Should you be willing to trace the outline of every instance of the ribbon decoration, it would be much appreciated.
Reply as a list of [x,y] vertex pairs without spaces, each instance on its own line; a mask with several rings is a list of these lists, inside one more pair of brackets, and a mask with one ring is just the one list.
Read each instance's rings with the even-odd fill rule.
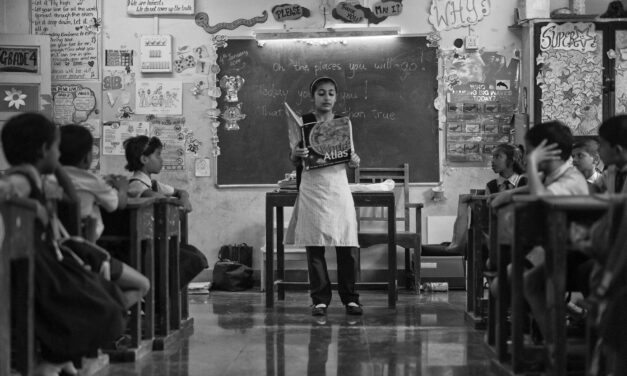
[[208,33],[214,34],[223,29],[233,30],[241,26],[251,27],[258,23],[264,23],[267,21],[268,15],[267,11],[264,10],[261,16],[254,17],[250,19],[238,19],[232,22],[228,23],[219,23],[213,26],[209,25],[209,18],[208,14],[204,12],[200,12],[195,15],[195,23],[202,28]]

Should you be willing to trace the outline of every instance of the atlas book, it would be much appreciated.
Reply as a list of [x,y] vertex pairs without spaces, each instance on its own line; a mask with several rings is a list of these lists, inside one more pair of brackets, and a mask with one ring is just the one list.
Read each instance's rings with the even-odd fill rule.
[[305,170],[320,168],[343,163],[350,162],[353,151],[352,129],[349,117],[341,117],[326,121],[303,123],[302,117],[292,110],[286,102],[285,107],[288,126],[288,130],[290,145],[292,149],[300,143],[309,149],[309,153],[308,157],[303,159],[303,166]]

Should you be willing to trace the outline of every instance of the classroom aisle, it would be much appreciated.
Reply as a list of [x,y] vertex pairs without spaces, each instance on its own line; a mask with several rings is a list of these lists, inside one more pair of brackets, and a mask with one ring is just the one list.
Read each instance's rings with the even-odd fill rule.
[[464,323],[465,291],[453,291],[446,293],[426,293],[419,297],[401,292],[396,311],[386,308],[387,296],[384,292],[362,292],[365,315],[361,317],[347,316],[335,296],[325,320],[310,316],[307,292],[288,292],[285,302],[278,302],[274,309],[266,311],[263,294],[257,292],[235,293],[212,292],[208,295],[191,295],[190,314],[195,318],[194,333],[178,351],[155,352],[135,364],[114,364],[98,375],[186,376],[239,375],[308,375],[374,376],[437,375],[457,376],[470,375],[489,375],[490,350],[483,341],[484,332],[473,330]]

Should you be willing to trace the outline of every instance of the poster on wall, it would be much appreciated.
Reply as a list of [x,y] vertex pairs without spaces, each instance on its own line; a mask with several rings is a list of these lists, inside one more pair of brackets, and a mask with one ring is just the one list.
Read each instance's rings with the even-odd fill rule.
[[128,15],[138,15],[181,14],[185,14],[189,15],[195,13],[194,4],[194,0],[128,0],[127,11]]
[[137,80],[135,98],[135,113],[140,114],[171,115],[182,115],[182,81],[166,80],[152,79],[154,80]]
[[[69,83],[58,83],[52,85],[52,94],[53,120],[57,123],[63,125],[65,124],[100,123],[97,109],[100,102],[100,92],[99,83],[88,84],[88,83],[77,84]],[[100,136],[99,126],[92,125],[94,131],[98,137]]]
[[[599,126],[602,120],[603,64],[603,51],[602,33],[596,31],[594,23],[581,22],[560,24],[550,23],[541,28],[539,44],[541,51],[536,57],[536,63],[539,67],[539,72],[535,80],[541,91],[542,113],[542,121],[558,120],[569,126],[575,136],[597,135]],[[616,95],[618,99],[624,95],[624,90],[617,85]],[[616,69],[625,69],[625,65],[617,64]],[[615,112],[619,113],[621,109],[617,107]]]
[[490,14],[491,5],[489,0],[431,0],[429,15],[429,21],[437,31],[451,30],[451,29],[474,25],[481,21],[485,17]]
[[123,121],[114,121],[103,124],[103,134],[102,155],[126,155],[123,146],[124,141],[132,137],[143,135],[150,136],[150,123],[146,121]]
[[462,55],[451,52],[444,55],[444,75],[447,86],[445,111],[446,115],[445,135],[446,139],[446,157],[448,162],[475,163],[472,165],[484,165],[491,160],[492,151],[497,144],[512,141],[511,128],[510,123],[518,102],[518,85],[519,59],[513,58],[508,62],[506,57],[495,52],[470,53]]
[[616,30],[615,45],[615,109],[615,113],[627,113],[627,30]]
[[100,40],[99,35],[101,27],[100,9],[99,0],[56,1],[42,0],[31,0],[31,29],[34,34],[50,35],[51,41],[52,81],[98,80],[100,72],[98,55]]
[[184,131],[185,117],[155,117],[150,120],[151,126],[151,132],[152,136],[158,137],[164,145],[161,155],[163,162],[163,170],[185,170],[184,158],[185,154],[185,136]]

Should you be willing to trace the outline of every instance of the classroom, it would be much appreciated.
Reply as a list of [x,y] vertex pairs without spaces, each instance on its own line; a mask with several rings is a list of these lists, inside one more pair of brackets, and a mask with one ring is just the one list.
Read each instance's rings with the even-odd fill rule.
[[626,298],[627,236],[619,230],[626,219],[623,166],[627,164],[627,18],[627,1],[605,0],[200,0],[0,0],[0,274],[0,294],[8,304],[0,308],[0,375],[453,375],[548,374],[627,375],[627,315]]

